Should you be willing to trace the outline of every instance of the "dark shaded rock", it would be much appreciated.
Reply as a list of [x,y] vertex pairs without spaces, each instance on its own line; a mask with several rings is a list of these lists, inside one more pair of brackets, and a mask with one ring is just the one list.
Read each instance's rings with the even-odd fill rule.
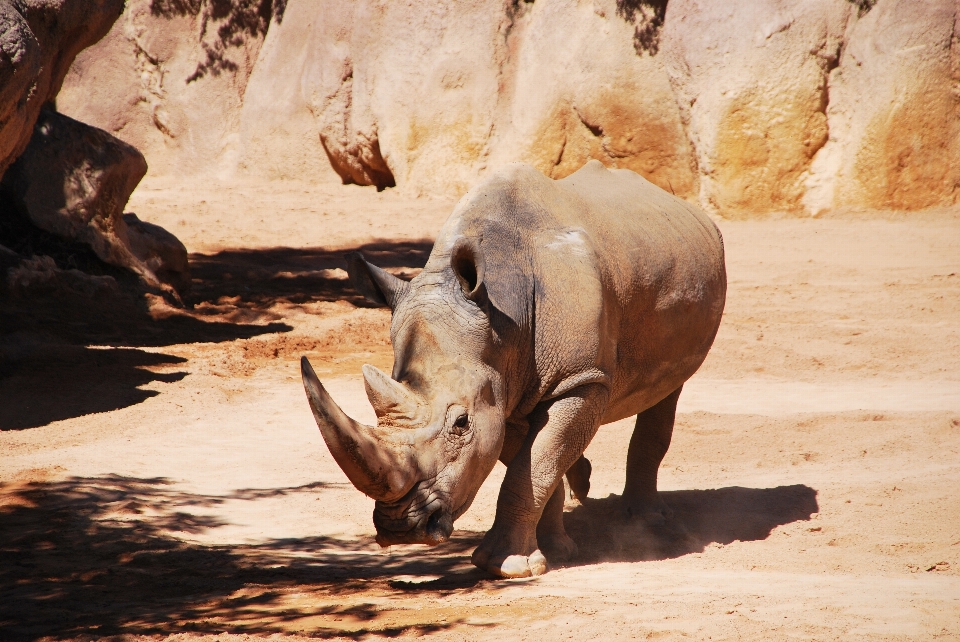
[[15,266],[19,263],[21,258],[19,254],[0,244],[0,270]]
[[123,214],[123,219],[127,226],[131,250],[162,282],[170,284],[180,293],[185,293],[190,289],[191,281],[187,250],[177,237],[165,229],[157,225],[142,221],[133,213]]
[[101,299],[121,297],[121,291],[118,283],[113,277],[92,275],[75,269],[61,270],[50,256],[36,256],[21,262],[18,266],[8,269],[6,275],[6,286],[9,293],[13,296],[29,297],[57,295],[74,295],[89,299]]
[[[77,269],[90,274],[102,276],[107,275],[112,276],[125,287],[135,289],[139,288],[140,279],[129,270],[108,264],[101,260],[87,244],[74,240],[68,240],[35,226],[30,219],[22,203],[7,191],[0,189],[0,243],[18,256],[16,263],[25,258],[36,256],[48,256],[53,258],[58,267],[64,270]],[[3,282],[4,274],[0,272],[0,282]]]
[[138,150],[103,131],[45,108],[38,119],[29,146],[3,177],[2,187],[37,227],[69,240],[82,242],[90,247],[103,262],[132,270],[149,286],[160,288],[167,284],[177,289],[188,287],[190,283],[186,249],[177,239],[159,227],[141,222],[134,216],[124,218],[123,210],[130,195],[147,171],[146,161]]

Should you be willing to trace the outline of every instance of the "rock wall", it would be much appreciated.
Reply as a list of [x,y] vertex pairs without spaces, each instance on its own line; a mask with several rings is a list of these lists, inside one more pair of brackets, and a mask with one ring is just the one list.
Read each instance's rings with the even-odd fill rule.
[[715,211],[743,214],[802,210],[806,176],[814,157],[827,141],[828,72],[837,65],[846,27],[856,9],[850,3],[833,0],[754,0],[750,2],[712,2],[708,0],[671,0],[662,37],[662,49],[692,145],[696,150],[701,179],[699,196],[702,203]]
[[131,0],[109,33],[95,46],[79,54],[57,99],[58,110],[76,119],[106,130],[139,149],[155,173],[189,176],[233,173],[239,160],[241,110],[250,76],[274,13],[271,0]]
[[617,0],[425,0],[416,4],[371,0],[129,0],[123,16],[103,41],[79,55],[56,102],[61,111],[111,132],[142,150],[155,173],[191,176],[215,175],[336,181],[459,195],[494,166],[521,159],[556,177],[565,176],[593,157],[610,166],[632,168],[662,187],[726,216],[752,216],[772,212],[808,214],[846,206],[909,209],[956,203],[960,195],[960,24],[957,0]]
[[830,138],[815,160],[808,180],[807,205],[811,212],[835,206],[863,206],[879,208],[913,209],[958,202],[960,195],[960,5],[954,0],[881,0],[870,12],[850,24],[839,66],[830,73],[827,114]]

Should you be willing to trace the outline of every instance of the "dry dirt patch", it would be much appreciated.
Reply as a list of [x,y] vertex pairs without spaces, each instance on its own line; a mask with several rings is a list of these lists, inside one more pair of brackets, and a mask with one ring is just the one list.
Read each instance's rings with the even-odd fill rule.
[[567,524],[581,551],[570,564],[532,581],[491,580],[469,565],[469,554],[492,521],[502,466],[495,470],[448,544],[436,549],[375,547],[369,500],[352,488],[326,452],[303,397],[296,360],[307,353],[336,398],[361,420],[370,418],[358,374],[362,362],[390,368],[389,314],[363,305],[339,271],[341,252],[359,247],[396,273],[414,275],[451,204],[360,190],[242,188],[221,191],[222,200],[196,187],[177,192],[155,185],[134,197],[137,214],[165,226],[182,218],[192,225],[173,228],[193,252],[196,280],[188,315],[154,308],[112,320],[101,311],[70,308],[53,318],[20,309],[3,311],[15,332],[4,334],[0,400],[0,639],[25,640],[148,635],[176,639],[247,639],[275,634],[320,638],[430,637],[437,639],[669,638],[720,639],[950,639],[960,636],[960,520],[955,491],[960,479],[960,277],[960,226],[954,213],[920,220],[787,220],[723,223],[731,279],[727,312],[712,355],[684,394],[674,442],[661,470],[661,486],[676,517],[663,529],[648,530],[621,518],[618,507],[630,421],[604,427],[587,451],[595,470],[590,499],[568,506]]

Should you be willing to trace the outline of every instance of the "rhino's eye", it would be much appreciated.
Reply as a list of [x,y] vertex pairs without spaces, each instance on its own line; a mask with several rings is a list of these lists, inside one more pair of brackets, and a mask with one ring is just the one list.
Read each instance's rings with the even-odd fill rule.
[[468,423],[468,418],[467,414],[461,414],[457,418],[453,424],[453,432],[458,435],[462,435],[466,430]]

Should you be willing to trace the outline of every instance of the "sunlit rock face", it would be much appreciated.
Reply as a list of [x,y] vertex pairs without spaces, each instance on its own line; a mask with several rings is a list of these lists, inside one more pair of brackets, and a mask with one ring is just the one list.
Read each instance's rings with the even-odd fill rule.
[[960,30],[955,0],[929,0],[920,4],[906,0],[881,0],[868,12],[850,24],[839,66],[829,74],[830,100],[827,111],[830,140],[818,156],[811,175],[808,206],[811,211],[839,206],[914,209],[957,202],[960,195]]
[[57,101],[59,111],[110,132],[143,151],[153,172],[165,175],[206,176],[233,172],[239,161],[241,113],[246,89],[273,15],[272,0],[242,0],[238,2],[215,2],[196,0],[130,0],[119,20],[97,46],[87,49],[76,59]]
[[211,1],[132,0],[109,35],[78,58],[64,84],[57,108],[108,131],[142,149],[154,173],[284,178],[351,183],[457,195],[506,161],[527,161],[552,177],[564,177],[593,157],[608,166],[631,168],[665,189],[726,216],[747,217],[782,211],[802,215],[842,206],[914,209],[957,202],[958,126],[960,47],[955,29],[957,6],[953,0],[733,0],[721,3],[704,0],[566,0],[387,3],[370,0],[250,0],[230,4],[230,11]]
[[746,215],[777,211],[802,211],[806,177],[814,157],[827,141],[828,72],[840,59],[844,32],[855,7],[843,0],[768,0],[715,3],[704,0],[670,0],[661,46],[688,132],[696,150],[701,177],[700,200],[713,211]]

